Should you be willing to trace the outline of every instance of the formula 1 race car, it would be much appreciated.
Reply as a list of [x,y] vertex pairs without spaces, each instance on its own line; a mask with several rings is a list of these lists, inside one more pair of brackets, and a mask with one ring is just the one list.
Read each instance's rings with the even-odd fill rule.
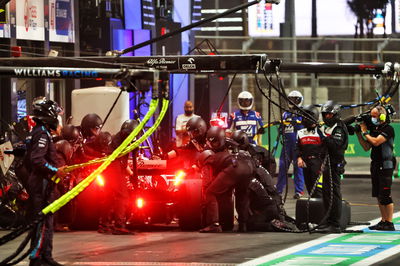
[[[127,222],[130,227],[134,227],[140,225],[163,224],[167,225],[178,220],[179,226],[182,230],[196,230],[201,227],[202,219],[202,181],[199,174],[194,171],[186,172],[185,171],[169,167],[168,160],[138,160],[138,174],[137,179],[127,178],[127,186],[130,188],[131,194],[129,202],[120,204],[128,204]],[[99,214],[101,211],[100,198],[107,186],[101,176],[75,199],[75,203],[71,226],[72,229],[93,229],[97,228]]]

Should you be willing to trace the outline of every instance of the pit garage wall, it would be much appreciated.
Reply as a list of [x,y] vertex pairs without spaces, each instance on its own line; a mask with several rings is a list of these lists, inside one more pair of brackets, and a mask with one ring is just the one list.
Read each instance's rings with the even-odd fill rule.
[[[6,6],[6,11],[7,23],[0,25],[0,43],[4,49],[0,52],[0,57],[11,57],[12,55],[8,48],[12,46],[20,46],[22,51],[23,56],[41,55],[46,56],[51,49],[57,50],[60,56],[78,56],[80,51],[79,43],[79,20],[79,1],[73,0],[63,1],[62,5],[56,7],[66,13],[68,18],[61,18],[56,11],[55,0],[32,0],[28,1],[18,0],[11,0]],[[70,115],[70,101],[68,96],[73,88],[79,88],[80,84],[79,80],[23,79],[1,77],[0,82],[0,118],[3,122],[0,126],[0,133],[7,128],[6,123],[10,123],[18,120],[17,114],[24,115],[31,112],[30,104],[33,98],[39,96],[44,95],[48,98],[56,101],[64,107],[65,111],[64,119]],[[30,23],[25,25],[25,21]]]
[[[362,160],[364,168],[362,172],[368,176],[369,171],[370,155],[370,151],[365,152],[359,143],[356,135],[349,135],[349,143],[348,148],[345,153],[345,156],[348,163],[348,169],[351,169],[351,165],[353,161],[360,161],[357,159],[363,158]],[[398,141],[400,134],[400,123],[391,123],[391,125],[394,128],[396,137],[394,145],[394,152],[397,159],[397,164],[394,175],[396,177],[400,177],[400,145],[395,145],[400,141]],[[273,146],[276,140],[277,135],[278,127],[275,126],[271,128],[271,146]],[[268,149],[268,131],[266,128],[266,132],[262,138],[262,145]],[[279,143],[277,151],[275,157],[278,163],[281,152],[282,145]],[[350,171],[346,171],[346,174],[354,174]]]

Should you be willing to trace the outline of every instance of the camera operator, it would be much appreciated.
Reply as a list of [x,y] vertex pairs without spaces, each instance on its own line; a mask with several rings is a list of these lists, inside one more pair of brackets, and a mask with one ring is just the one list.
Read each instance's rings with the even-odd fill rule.
[[345,171],[344,167],[346,163],[344,157],[345,150],[347,149],[348,143],[348,133],[347,128],[343,121],[340,118],[340,106],[331,101],[327,101],[321,108],[322,117],[325,124],[322,133],[320,129],[316,130],[327,150],[328,156],[324,169],[323,176],[323,186],[322,191],[324,204],[327,212],[328,210],[326,223],[320,226],[317,231],[325,233],[341,233],[341,229],[339,223],[341,215],[341,209],[342,203],[340,175],[342,175]]
[[372,197],[377,197],[379,207],[381,215],[381,220],[378,224],[368,227],[372,230],[394,231],[395,229],[392,221],[394,206],[391,196],[392,177],[396,161],[393,152],[393,147],[395,135],[394,129],[389,123],[389,119],[387,116],[387,112],[383,106],[378,105],[372,109],[370,115],[373,126],[369,126],[370,130],[368,131],[365,121],[360,124],[360,130],[355,131],[359,141],[364,150],[367,151],[371,149],[371,163],[370,167],[372,186]]

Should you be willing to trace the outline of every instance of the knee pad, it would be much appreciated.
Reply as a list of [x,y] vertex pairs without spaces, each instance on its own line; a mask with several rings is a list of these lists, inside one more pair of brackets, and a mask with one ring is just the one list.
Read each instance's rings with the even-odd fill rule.
[[379,195],[378,200],[381,205],[388,205],[392,203],[393,203],[391,196],[380,196]]

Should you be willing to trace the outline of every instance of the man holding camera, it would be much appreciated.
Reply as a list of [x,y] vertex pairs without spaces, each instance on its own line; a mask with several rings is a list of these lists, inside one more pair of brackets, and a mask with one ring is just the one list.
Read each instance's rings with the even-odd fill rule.
[[378,105],[371,110],[370,115],[372,124],[367,126],[365,122],[360,123],[360,129],[355,130],[359,141],[364,150],[367,151],[371,148],[371,166],[370,166],[372,186],[372,196],[377,197],[379,209],[381,214],[381,221],[377,224],[369,227],[370,230],[396,231],[392,222],[394,206],[391,196],[392,177],[396,161],[393,152],[393,147],[395,135],[393,127],[389,125],[389,121],[386,109],[382,106]]

